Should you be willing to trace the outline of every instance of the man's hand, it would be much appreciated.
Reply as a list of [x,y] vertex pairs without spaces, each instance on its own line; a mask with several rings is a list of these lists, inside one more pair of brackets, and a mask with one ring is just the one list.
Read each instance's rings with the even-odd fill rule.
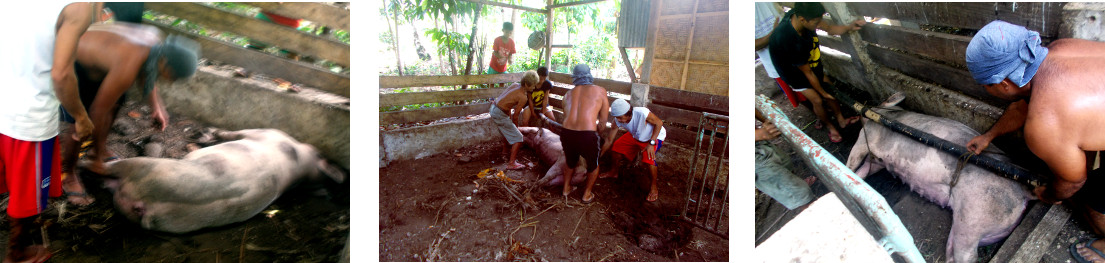
[[651,146],[647,147],[646,153],[648,154],[649,159],[655,160],[655,157],[656,145],[649,145]]
[[756,130],[756,141],[766,140],[770,140],[778,137],[781,133],[773,124],[769,123],[765,123],[762,128]]
[[821,94],[824,99],[831,100],[836,100],[835,97],[831,96],[828,92],[821,92]]
[[162,109],[152,111],[151,118],[153,119],[154,125],[162,131],[169,125],[169,120],[168,122],[169,117],[167,112]]
[[1039,200],[1045,203],[1050,204],[1061,204],[1061,201],[1055,199],[1053,195],[1048,194],[1048,188],[1045,186],[1039,186],[1034,189],[1035,196],[1036,195],[1037,196]]
[[866,23],[867,22],[863,19],[858,19],[850,23],[851,29],[851,31],[857,31],[861,29]]
[[76,119],[75,124],[75,131],[73,134],[73,138],[75,141],[82,142],[89,138],[94,129],[94,125],[90,119],[86,115],[82,118]]
[[985,134],[980,135],[976,136],[971,139],[966,146],[968,150],[972,152],[977,155],[979,154],[988,147],[993,138],[993,137],[989,136]]

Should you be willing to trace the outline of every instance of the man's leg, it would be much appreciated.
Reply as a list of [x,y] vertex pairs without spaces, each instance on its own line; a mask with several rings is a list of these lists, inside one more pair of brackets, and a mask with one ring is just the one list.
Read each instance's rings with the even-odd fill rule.
[[803,95],[805,95],[813,106],[814,113],[822,123],[826,125],[829,130],[830,140],[834,142],[838,142],[842,140],[842,138],[839,132],[835,126],[831,124],[829,117],[823,104],[823,98],[813,88],[800,91]]
[[649,165],[651,177],[650,191],[648,196],[646,200],[650,202],[654,202],[654,201],[658,200],[658,182],[657,165]]
[[598,176],[599,169],[597,168],[592,171],[588,172],[587,177],[588,175],[585,191],[583,197],[583,202],[589,202],[593,201],[594,197],[592,190],[594,184]]
[[522,143],[520,143],[522,142],[512,143],[510,155],[509,159],[507,163],[507,169],[519,169],[523,167],[525,166],[523,165],[522,165],[516,161],[516,157],[518,150],[519,150]]
[[[99,175],[106,175],[107,172],[103,162],[119,159],[107,149],[107,138],[111,129],[111,125],[115,122],[115,117],[118,113],[119,108],[119,104],[113,104],[109,110],[111,113],[109,117],[108,126],[102,129],[95,129],[93,132],[93,149],[96,155],[91,160],[88,170]],[[91,109],[94,111],[99,109]]]
[[615,151],[612,157],[613,161],[612,165],[609,171],[600,175],[599,178],[617,178],[621,160],[625,158],[623,154],[616,152]]
[[62,133],[57,137],[61,146],[61,167],[63,176],[62,183],[63,190],[67,196],[69,202],[76,205],[83,206],[91,204],[94,200],[87,192],[79,177],[75,172],[76,163],[79,158],[79,142],[72,139],[74,124],[67,123],[63,125]]
[[44,245],[34,245],[35,238],[30,235],[30,230],[39,229],[40,225],[35,222],[36,216],[48,207],[48,198],[61,195],[61,185],[56,183],[60,180],[60,153],[56,144],[57,138],[40,142],[21,141],[5,136],[0,135],[0,157],[2,164],[3,183],[9,192],[7,211],[10,228],[9,242],[5,258],[5,262],[42,262],[52,256]]
[[10,226],[9,245],[3,262],[43,262],[53,256],[44,245],[34,245],[34,237],[29,234],[30,230],[39,227],[35,222],[36,216],[21,218],[14,218],[9,216],[8,222]]

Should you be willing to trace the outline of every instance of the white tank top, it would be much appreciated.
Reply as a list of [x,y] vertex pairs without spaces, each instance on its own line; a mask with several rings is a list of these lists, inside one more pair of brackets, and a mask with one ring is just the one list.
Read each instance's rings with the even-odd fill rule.
[[[646,119],[650,113],[650,110],[644,107],[633,107],[633,110],[631,120],[627,123],[625,123],[615,120],[616,125],[626,129],[637,141],[646,142],[650,140],[653,132],[653,125],[648,123]],[[662,126],[657,138],[659,140],[665,140],[666,136],[666,131]]]
[[17,26],[5,27],[6,41],[0,41],[0,80],[4,81],[4,91],[0,98],[0,133],[19,140],[28,141],[44,141],[58,136],[59,114],[59,102],[55,95],[51,75],[57,20],[61,11],[69,3],[47,1],[36,3],[34,8],[23,8],[18,12],[10,12],[5,19],[9,21],[19,21]]

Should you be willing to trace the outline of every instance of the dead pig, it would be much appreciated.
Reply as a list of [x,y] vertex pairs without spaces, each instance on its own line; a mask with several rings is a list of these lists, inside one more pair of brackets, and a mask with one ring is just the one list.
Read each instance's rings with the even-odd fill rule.
[[219,139],[230,141],[197,150],[186,155],[181,159],[138,157],[108,163],[109,175],[119,178],[107,184],[114,192],[114,202],[117,210],[130,220],[147,229],[175,233],[183,233],[207,227],[219,226],[247,220],[260,212],[296,183],[302,180],[322,180],[327,177],[339,182],[344,180],[343,173],[328,163],[314,147],[297,141],[283,132],[270,129],[255,129],[230,132],[222,131],[214,133]]
[[[984,168],[969,164],[964,166],[957,179],[953,177],[959,161],[957,157],[905,136],[869,119],[864,119],[863,128],[848,158],[847,165],[862,178],[885,168],[910,186],[913,191],[942,206],[953,210],[953,222],[946,248],[946,256],[950,262],[974,262],[977,257],[977,247],[991,244],[1008,236],[1017,225],[1028,201],[1036,198],[1027,188],[1012,180],[999,176]],[[980,133],[965,125],[952,120],[905,111],[895,105],[905,97],[897,93],[879,107],[873,110],[886,117],[961,146]],[[1007,156],[993,145],[982,154],[1001,161],[1010,161]]]
[[[545,186],[550,186],[563,185],[563,170],[566,165],[565,157],[559,135],[558,135],[547,129],[540,128],[544,130],[543,134],[539,134],[539,128],[534,127],[518,127],[523,136],[525,145],[535,150],[542,163],[551,166],[544,176],[538,180],[538,183]],[[572,184],[578,184],[583,182],[586,178],[586,167],[583,165],[577,165],[572,178]],[[577,164],[583,164],[586,162],[581,161]]]

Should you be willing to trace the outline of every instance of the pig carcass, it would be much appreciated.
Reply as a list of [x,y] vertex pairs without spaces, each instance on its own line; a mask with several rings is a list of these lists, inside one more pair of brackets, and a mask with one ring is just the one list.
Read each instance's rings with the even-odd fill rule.
[[[567,166],[565,157],[559,135],[558,135],[547,129],[532,127],[518,127],[523,136],[525,145],[535,150],[541,162],[546,165],[551,165],[546,174],[537,182],[541,185],[550,186],[563,185],[563,169]],[[572,184],[578,184],[583,182],[586,178],[586,167],[581,159],[574,170],[572,180]],[[543,129],[543,132],[537,129]]]
[[[994,243],[1008,236],[1017,225],[1026,206],[1027,201],[1036,198],[1026,187],[1012,180],[999,176],[984,168],[969,164],[960,171],[957,181],[954,177],[959,161],[957,157],[922,143],[865,118],[862,129],[846,164],[862,178],[885,168],[911,187],[913,191],[934,202],[953,211],[953,222],[946,248],[946,255],[950,262],[975,262],[977,255],[977,247]],[[979,133],[966,125],[952,120],[906,111],[895,105],[905,97],[900,94],[896,94],[874,110],[884,116],[956,144],[963,145]],[[982,154],[1002,161],[1010,160],[998,149],[992,145]]]
[[270,129],[255,129],[235,131],[217,131],[214,136],[228,141],[191,152],[181,159],[138,157],[107,163],[108,175],[117,178],[106,183],[114,193],[113,200],[117,209],[128,219],[147,229],[175,233],[181,233],[244,221],[258,214],[292,186],[305,179],[319,181],[328,177],[338,182],[344,181],[344,173],[327,162],[314,147],[297,141],[283,132]]

